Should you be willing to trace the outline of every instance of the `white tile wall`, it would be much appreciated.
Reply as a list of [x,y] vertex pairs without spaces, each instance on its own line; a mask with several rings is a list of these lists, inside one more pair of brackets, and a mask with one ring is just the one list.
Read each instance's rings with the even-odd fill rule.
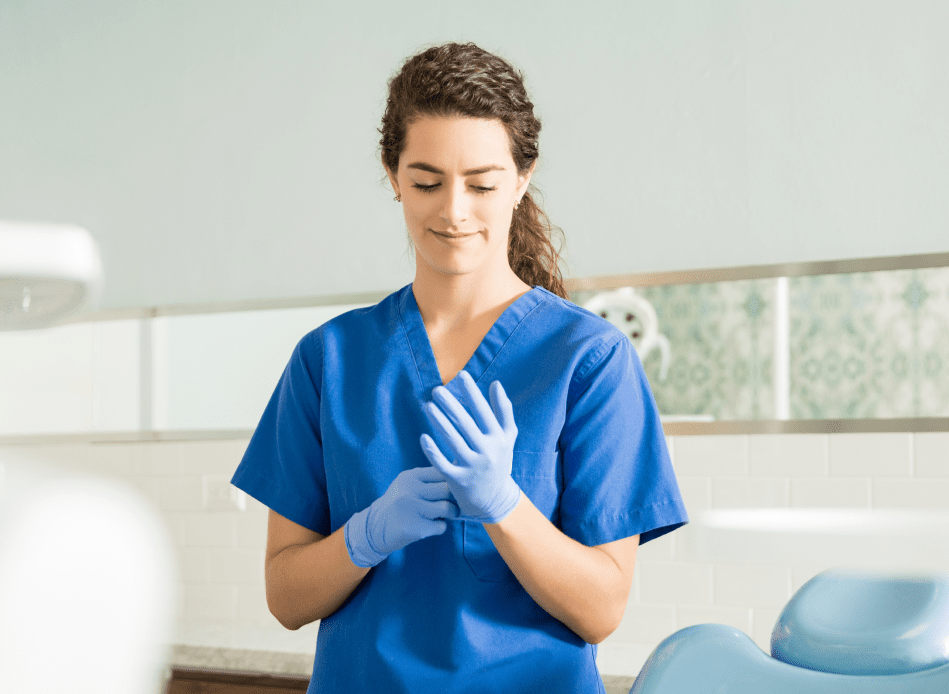
[[[142,492],[162,518],[177,549],[180,582],[178,615],[181,644],[284,649],[296,652],[311,652],[318,623],[293,633],[285,631],[267,609],[263,570],[268,508],[247,496],[245,510],[218,505],[206,492],[208,479],[230,478],[248,444],[247,440],[0,446],[0,462],[38,461],[64,473],[79,472],[123,479]],[[731,439],[718,445],[713,437],[679,437],[670,441],[690,475],[680,478],[689,509],[696,510],[712,501],[737,506],[868,506],[872,494],[872,506],[949,506],[949,475],[937,476],[945,465],[944,435],[839,434],[798,441],[794,436],[776,435],[773,442],[760,437],[722,437]],[[769,650],[770,634],[781,608],[802,584],[829,566],[739,566],[676,561],[674,532],[640,548],[633,587],[622,624],[608,640],[603,663],[625,671],[605,674],[627,674],[633,660],[622,660],[624,645],[633,653],[648,653],[665,637],[689,625],[710,622],[727,624],[745,631],[765,652]],[[857,466],[843,460],[844,450],[862,454],[870,469],[893,471],[895,467],[880,457],[868,458],[876,445],[902,456],[915,449],[917,475],[856,476]],[[847,469],[847,476],[821,475],[812,459],[796,472],[786,450],[817,455],[824,445],[837,456],[839,470]],[[730,472],[726,477],[717,473],[697,474],[702,463]],[[704,461],[695,441],[716,443]],[[733,465],[723,459],[727,449],[739,456],[741,463]],[[733,472],[743,465],[748,472],[743,478]],[[904,456],[896,469],[908,472]],[[749,450],[755,465],[748,467]]]
[[865,477],[870,476],[909,476],[912,472],[912,453],[913,433],[851,433],[829,436],[829,452],[830,474],[836,476]]
[[791,479],[790,496],[790,506],[799,508],[812,507],[851,507],[866,508],[870,506],[871,500],[871,481],[867,478],[832,478],[822,477],[818,478],[801,477]]
[[921,433],[915,435],[914,456],[914,474],[921,476],[934,477],[949,477],[949,432],[939,432],[937,433]]

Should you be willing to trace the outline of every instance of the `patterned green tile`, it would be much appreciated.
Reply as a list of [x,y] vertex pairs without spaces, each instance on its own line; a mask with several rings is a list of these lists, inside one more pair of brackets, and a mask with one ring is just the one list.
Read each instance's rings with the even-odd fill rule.
[[[796,277],[789,279],[790,417],[794,419],[927,417],[949,416],[949,268]],[[721,420],[774,418],[776,413],[774,375],[776,279],[636,288],[639,294],[649,300],[657,313],[661,333],[670,341],[670,365],[665,379],[660,379],[660,350],[649,352],[643,364],[661,414],[706,414]],[[624,322],[621,312],[608,313],[607,318],[634,338],[637,321]],[[599,292],[575,292],[570,298],[581,307]]]

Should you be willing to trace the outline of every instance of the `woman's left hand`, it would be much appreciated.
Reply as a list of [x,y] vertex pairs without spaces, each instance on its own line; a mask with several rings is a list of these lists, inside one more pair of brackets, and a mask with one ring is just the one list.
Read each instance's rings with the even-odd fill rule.
[[498,380],[489,387],[490,406],[468,372],[460,371],[468,406],[467,410],[443,385],[433,390],[433,402],[423,403],[423,409],[432,423],[443,435],[455,459],[450,463],[429,435],[421,434],[421,447],[427,458],[444,476],[461,512],[459,519],[491,523],[500,522],[513,511],[520,499],[521,490],[511,476],[514,444],[518,432],[513,417],[513,407]]

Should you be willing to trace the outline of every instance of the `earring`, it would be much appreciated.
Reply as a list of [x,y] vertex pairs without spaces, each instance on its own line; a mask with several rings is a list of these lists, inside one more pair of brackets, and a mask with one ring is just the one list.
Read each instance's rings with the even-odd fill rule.
[[395,201],[401,202],[401,198],[400,194],[398,194],[392,199]]
[[520,200],[519,200],[515,202],[514,210],[517,210],[519,205]]

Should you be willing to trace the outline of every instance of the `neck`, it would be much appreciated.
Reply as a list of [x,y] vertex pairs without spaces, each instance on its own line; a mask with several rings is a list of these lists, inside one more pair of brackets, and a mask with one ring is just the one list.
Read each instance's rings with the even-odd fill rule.
[[484,318],[495,317],[518,298],[532,288],[520,280],[508,266],[505,272],[488,274],[477,272],[455,275],[444,274],[433,270],[424,263],[419,263],[412,287],[413,292],[426,328],[442,332],[449,332],[461,329]]

